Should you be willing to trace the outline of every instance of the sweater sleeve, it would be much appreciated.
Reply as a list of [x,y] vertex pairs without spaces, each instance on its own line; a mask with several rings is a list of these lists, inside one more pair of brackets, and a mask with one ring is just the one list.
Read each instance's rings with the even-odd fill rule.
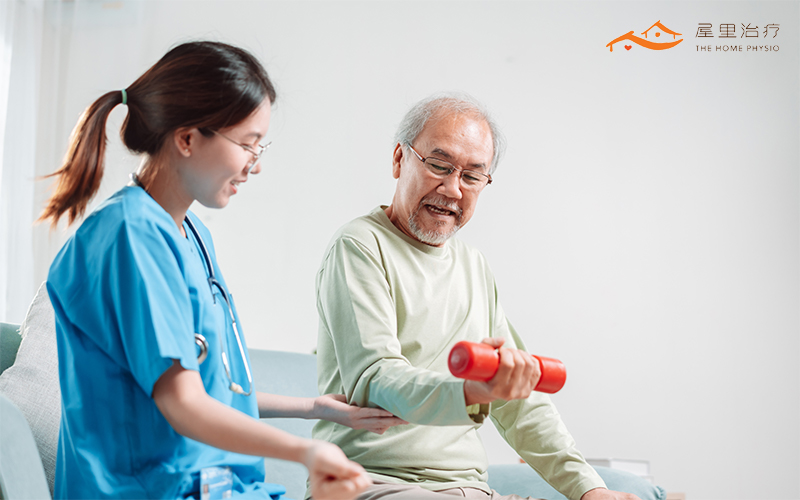
[[[328,337],[321,340],[319,362],[332,365],[319,367],[321,372],[338,372],[348,402],[362,406],[380,407],[412,423],[428,425],[474,425],[473,417],[468,414],[463,391],[463,382],[448,375],[413,366],[402,353],[398,336],[398,316],[381,258],[359,241],[349,237],[342,237],[334,242],[317,277],[318,305],[322,331]],[[323,350],[334,350],[332,356]]]
[[[605,486],[604,482],[593,468],[585,462],[573,439],[548,395],[534,391],[527,399],[510,401],[497,400],[491,404],[490,418],[507,443],[548,483],[568,498],[576,500],[589,490]],[[508,331],[506,346],[525,349],[521,339],[511,324],[505,320]]]

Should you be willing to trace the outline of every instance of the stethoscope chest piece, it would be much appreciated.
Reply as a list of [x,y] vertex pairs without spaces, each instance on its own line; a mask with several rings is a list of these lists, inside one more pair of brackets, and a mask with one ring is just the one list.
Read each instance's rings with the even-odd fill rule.
[[195,333],[194,336],[195,342],[199,349],[199,353],[197,357],[198,364],[202,364],[205,360],[207,358],[209,345],[205,337],[199,333]]

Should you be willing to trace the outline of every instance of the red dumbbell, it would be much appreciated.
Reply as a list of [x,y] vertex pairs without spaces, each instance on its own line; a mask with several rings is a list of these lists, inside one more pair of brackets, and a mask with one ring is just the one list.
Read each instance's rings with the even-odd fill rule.
[[[451,350],[448,361],[448,365],[451,372],[456,377],[484,382],[492,379],[499,368],[499,354],[496,349],[487,344],[464,341],[460,341]],[[564,386],[566,379],[566,367],[562,362],[556,359],[533,355],[539,363],[541,374],[540,379],[534,390],[551,394],[558,392]]]

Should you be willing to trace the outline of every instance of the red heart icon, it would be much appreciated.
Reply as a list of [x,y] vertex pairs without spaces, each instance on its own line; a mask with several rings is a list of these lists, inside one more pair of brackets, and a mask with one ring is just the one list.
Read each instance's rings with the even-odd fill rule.
[[626,45],[624,46],[626,50],[629,50],[633,47],[630,45]]

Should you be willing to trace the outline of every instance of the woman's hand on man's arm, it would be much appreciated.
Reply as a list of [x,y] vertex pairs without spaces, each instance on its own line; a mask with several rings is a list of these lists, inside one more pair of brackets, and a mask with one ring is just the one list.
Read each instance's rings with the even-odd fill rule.
[[380,434],[384,433],[387,429],[393,426],[407,424],[407,422],[395,416],[389,412],[378,408],[364,408],[347,404],[345,396],[332,394],[311,398],[302,398],[262,393],[257,393],[259,413],[261,418],[290,418],[321,419],[330,421],[356,429],[365,429]]
[[397,417],[385,410],[378,408],[365,408],[347,404],[345,395],[335,394],[331,394],[317,397],[314,404],[316,418],[327,420],[356,429],[364,429],[382,435],[388,428],[399,425],[405,425],[409,423]]

